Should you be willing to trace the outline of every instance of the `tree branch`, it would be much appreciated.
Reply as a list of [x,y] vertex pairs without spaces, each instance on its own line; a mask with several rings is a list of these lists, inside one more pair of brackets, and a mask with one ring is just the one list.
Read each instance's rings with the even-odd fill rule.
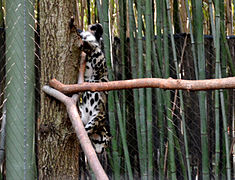
[[66,85],[61,83],[55,79],[50,80],[49,85],[50,83],[50,86],[66,94],[84,91],[102,91],[119,90],[123,89],[144,88],[158,88],[172,90],[176,90],[176,89],[180,90],[197,91],[206,90],[227,89],[231,89],[235,88],[235,77],[231,77],[227,78],[216,79],[198,80],[192,80],[174,79],[170,78],[166,79],[156,78],[147,78],[128,80],[114,81],[98,83],[89,83],[85,82],[81,84],[76,84]]
[[[81,55],[79,68],[78,79],[78,84],[80,84],[84,83],[84,79],[85,69],[86,63],[85,58],[86,60],[86,55],[82,50]],[[78,94],[78,93],[74,94],[73,93],[72,99],[76,102],[77,102],[79,97]]]
[[48,86],[43,86],[42,90],[49,95],[55,98],[64,103],[67,109],[68,114],[72,123],[73,128],[74,128],[82,148],[88,160],[89,164],[95,175],[98,180],[108,180],[108,178],[105,172],[98,159],[95,151],[91,143],[83,124],[78,113],[76,103],[73,99],[54,89]]

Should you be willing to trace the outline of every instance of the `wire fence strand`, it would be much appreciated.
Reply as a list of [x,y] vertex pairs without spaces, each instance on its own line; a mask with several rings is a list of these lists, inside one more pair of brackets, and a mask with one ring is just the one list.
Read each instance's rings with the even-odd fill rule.
[[[104,30],[102,48],[105,52],[110,80],[127,80],[135,78],[155,77],[160,78],[166,77],[179,78],[186,80],[198,80],[203,72],[206,79],[214,79],[218,77],[218,58],[221,77],[234,77],[235,55],[235,45],[234,26],[230,26],[230,19],[234,25],[234,1],[222,1],[217,4],[213,1],[202,1],[202,8],[195,0],[189,1],[120,1],[114,0],[105,2],[98,0],[66,2],[40,0],[8,0],[0,3],[0,23],[0,43],[0,109],[1,135],[0,152],[1,176],[11,179],[40,179],[53,177],[89,179],[93,179],[94,175],[87,164],[86,159],[80,148],[64,107],[52,98],[44,95],[41,88],[47,80],[58,77],[65,82],[72,82],[76,75],[79,63],[67,60],[78,56],[79,52],[75,53],[68,27],[70,15],[80,14],[75,19],[76,23],[87,30],[89,21],[92,24],[99,22],[103,25]],[[107,113],[112,140],[105,152],[97,156],[110,179],[169,179],[173,178],[182,179],[202,179],[206,177],[213,179],[231,179],[235,177],[235,140],[234,131],[235,93],[233,89],[204,91],[202,101],[198,92],[192,91],[166,90],[153,88],[149,89],[144,88],[138,90],[128,89],[108,92]],[[219,54],[216,54],[215,32],[213,34],[211,24],[216,26],[218,15],[220,12],[220,35]],[[198,42],[198,22],[203,28],[202,40],[204,51],[196,51],[200,46]],[[203,14],[203,23],[197,19],[198,7]],[[57,13],[65,9],[69,11],[58,17]],[[66,157],[60,157],[59,154],[64,148]],[[68,172],[61,172],[58,167],[68,168]],[[215,15],[215,4],[218,9],[216,17],[211,17]],[[197,63],[204,59],[202,66]],[[6,132],[3,128],[6,119]],[[6,137],[5,148],[3,144],[5,135]],[[39,12],[41,7],[46,12]],[[55,42],[57,38],[64,41]],[[42,177],[43,172],[48,176]],[[65,164],[68,160],[72,164]],[[205,159],[208,164],[205,168]],[[49,158],[48,162],[42,160]],[[46,112],[45,107],[49,108]]]

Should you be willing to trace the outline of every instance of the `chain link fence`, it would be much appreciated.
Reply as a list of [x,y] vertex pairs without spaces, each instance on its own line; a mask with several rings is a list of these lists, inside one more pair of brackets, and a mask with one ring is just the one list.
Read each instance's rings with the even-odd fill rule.
[[[170,101],[171,103],[170,110],[172,118],[173,127],[174,145],[176,165],[176,174],[179,179],[184,179],[186,171],[185,170],[187,157],[189,160],[193,179],[199,178],[200,179],[202,175],[202,153],[200,115],[198,92],[188,91],[183,91],[183,110],[181,105],[179,91],[175,90],[176,91],[170,91],[171,97]],[[153,94],[152,99],[152,104],[153,112],[152,116],[153,122],[153,147],[154,169],[154,177],[159,177],[160,159],[159,154],[161,146],[164,148],[164,177],[168,177],[168,173],[169,164],[168,155],[169,151],[168,146],[169,141],[168,136],[168,132],[172,130],[168,128],[167,121],[167,109],[166,104],[162,104],[163,108],[161,109],[163,116],[163,130],[160,129],[159,104],[159,100],[165,99],[164,94],[160,98],[158,95],[156,89],[152,89]],[[136,124],[134,119],[139,115],[135,114],[133,93],[132,89],[125,94],[127,100],[126,105],[128,107],[126,125],[126,130],[131,161],[132,168],[135,173],[135,177],[139,177],[140,173],[139,165],[142,161],[139,157],[138,152],[139,150],[137,145]],[[189,35],[185,34],[178,34],[174,36],[175,38],[176,48],[182,79],[195,80],[195,69],[192,52],[192,46]],[[207,123],[208,151],[210,164],[209,171],[211,177],[215,177],[215,161],[216,151],[215,153],[216,139],[215,108],[215,91],[211,90],[206,92],[207,101],[206,105],[207,109],[206,119]],[[206,79],[215,79],[215,53],[213,45],[213,37],[208,35],[204,36],[205,44],[206,74]],[[227,98],[225,102],[226,108],[226,114],[228,122],[226,129],[229,135],[232,136],[232,132],[234,120],[234,90],[222,90]],[[184,115],[187,135],[188,147],[188,158],[186,155],[182,114]],[[227,40],[233,60],[234,63],[234,36],[229,36]],[[170,77],[177,78],[172,54],[170,56]],[[222,122],[220,122],[220,138],[221,145],[225,143],[223,139],[224,137],[224,131]],[[115,77],[119,79],[122,67],[120,62],[116,71]],[[225,175],[223,174],[226,170],[225,162],[220,162],[222,169],[220,176],[225,178]],[[221,160],[225,158],[225,151],[220,150]],[[118,61],[120,55],[114,53],[114,61]],[[127,67],[125,63],[126,72],[130,73],[131,66]],[[220,108],[220,121],[222,120],[222,111]],[[146,90],[143,91],[146,97]],[[115,40],[119,43],[119,38]],[[122,94],[121,94],[119,98],[123,98]],[[161,135],[163,136],[163,140],[161,141]],[[124,168],[124,173],[128,170]],[[143,107],[146,107],[146,101]],[[232,154],[232,148],[230,152]]]
[[[171,174],[176,174],[177,179],[189,179],[189,175],[194,179],[202,179],[204,174],[208,173],[211,179],[216,178],[216,171],[221,179],[229,178],[228,169],[230,167],[231,176],[234,177],[234,137],[235,93],[233,89],[227,90],[220,90],[219,109],[215,103],[215,97],[216,91],[206,91],[206,115],[204,121],[206,121],[206,135],[202,131],[202,124],[200,116],[200,100],[199,92],[155,89],[124,90],[108,92],[114,96],[114,108],[113,117],[109,116],[110,123],[110,130],[113,137],[107,152],[98,156],[106,172],[111,179],[145,179],[149,177],[155,179],[170,179]],[[3,9],[10,13],[5,15],[6,21],[6,26],[0,27],[0,119],[2,124],[1,137],[1,142],[4,142],[4,120],[7,113],[7,124],[6,133],[7,141],[5,147],[0,145],[1,175],[5,177],[9,173],[9,177],[37,178],[38,166],[38,145],[39,127],[38,123],[41,111],[41,94],[40,85],[42,72],[41,65],[40,48],[39,11],[38,2],[17,0],[17,2],[9,2]],[[182,79],[195,80],[196,76],[190,34],[174,34],[179,72]],[[112,44],[113,71],[115,80],[132,79],[134,71],[131,62],[131,52],[130,39],[125,37],[125,56],[122,63],[121,41],[120,37],[113,37]],[[216,59],[215,50],[213,44],[213,37],[209,35],[204,35],[206,79],[215,79]],[[85,156],[80,151],[77,171],[80,179],[92,179],[94,176],[87,163]],[[161,37],[156,36],[155,41],[157,58],[152,56],[152,77],[158,77],[155,67],[158,62],[163,75],[166,64],[163,56],[163,62],[159,62],[159,48],[156,40]],[[221,69],[223,77],[233,76],[231,71],[226,53],[221,53]],[[172,49],[169,35],[168,40],[170,77],[177,78]],[[229,47],[229,51],[233,65],[235,61],[235,36],[228,36],[226,41]],[[146,74],[146,54],[145,37],[143,37],[143,73]],[[208,166],[208,172],[203,172],[203,153],[207,154]],[[227,162],[226,145],[227,132],[229,143],[229,162]],[[146,98],[151,91],[151,106]],[[208,144],[203,144],[202,137],[206,137]],[[207,145],[208,152],[203,152],[202,147]],[[148,116],[148,107],[151,107],[151,117]],[[216,120],[216,112],[217,108],[220,119]],[[48,36],[55,31],[52,29]],[[16,11],[15,15],[9,12]],[[1,154],[6,151],[5,157]],[[216,163],[219,155],[219,164]],[[227,124],[223,124],[226,118]],[[140,62],[135,65],[138,67]],[[50,168],[45,166],[41,168]]]

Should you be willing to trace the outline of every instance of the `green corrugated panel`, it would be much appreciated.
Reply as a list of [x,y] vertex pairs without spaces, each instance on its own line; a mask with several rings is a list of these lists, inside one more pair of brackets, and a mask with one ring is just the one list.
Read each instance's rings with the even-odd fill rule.
[[34,12],[33,5],[35,3],[27,0],[7,0],[6,3],[6,67],[7,74],[6,79],[7,86],[6,90],[7,106],[6,145],[6,173],[7,179],[35,179],[35,165],[34,142],[35,119],[34,104],[35,97],[34,96],[35,77],[34,70],[34,33],[33,29],[34,25],[33,16]]

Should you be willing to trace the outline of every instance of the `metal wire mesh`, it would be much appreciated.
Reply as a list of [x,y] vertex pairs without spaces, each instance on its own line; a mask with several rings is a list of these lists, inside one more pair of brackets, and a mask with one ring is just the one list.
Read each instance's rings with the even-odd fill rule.
[[[177,173],[178,178],[184,178],[181,159],[186,164],[185,144],[183,135],[184,131],[182,125],[182,111],[184,111],[186,122],[187,137],[189,149],[189,153],[190,165],[192,169],[192,178],[201,177],[201,168],[202,164],[201,159],[202,152],[201,148],[200,127],[200,117],[198,92],[191,92],[183,91],[183,98],[184,110],[181,109],[179,91],[171,91],[171,105],[172,109],[170,109],[173,118],[175,146]],[[177,51],[177,58],[181,59],[180,63],[182,79],[189,79],[194,80],[195,78],[194,66],[191,49],[191,44],[189,35],[183,34],[175,35],[175,39]],[[129,114],[126,116],[131,118],[126,121],[128,144],[133,170],[136,174],[134,175],[138,178],[139,172],[138,160],[141,164],[141,160],[138,157],[138,152],[136,130],[136,126],[133,115],[134,109],[133,91],[129,91],[128,95],[127,105],[131,110],[127,112]],[[210,168],[210,174],[213,178],[214,169],[213,164],[215,160],[215,116],[214,95],[215,91],[207,91],[207,126],[210,160],[211,165]],[[159,98],[156,93],[155,89],[153,89],[153,112],[152,116],[153,120],[154,152],[154,176],[158,178],[159,168],[159,161],[160,135],[158,111],[158,106],[157,102]],[[205,36],[206,76],[206,78],[211,79],[215,78],[215,54],[213,46],[213,40],[212,36]],[[228,120],[228,129],[232,128],[233,117],[234,92],[233,90],[225,90],[229,95],[229,99],[226,103],[229,108],[227,112]],[[167,133],[172,130],[167,128],[166,118],[165,116],[163,133],[164,138],[163,145],[165,149],[165,153],[164,169],[168,164],[167,160],[168,144],[168,138]],[[171,77],[176,78],[175,69],[172,57],[170,62]],[[234,39],[231,36],[228,41],[232,55]],[[115,54],[114,59],[118,59],[119,55]],[[117,71],[116,78],[121,71],[117,69]],[[223,131],[221,126],[220,132],[222,137]],[[127,71],[131,69],[131,67],[127,67]],[[167,178],[167,170],[165,169],[166,176]],[[166,115],[166,110],[162,113]],[[221,152],[223,157],[226,156]],[[224,167],[223,172],[227,169]],[[124,167],[123,171],[127,171]],[[184,42],[186,38],[186,44]],[[121,69],[123,68],[119,67],[117,68]],[[175,145],[178,143],[179,146]]]
[[[2,134],[2,137],[6,136],[6,145],[0,148],[1,150],[6,152],[5,155],[6,163],[4,163],[4,167],[2,172],[7,172],[7,178],[13,179],[17,178],[24,179],[35,178],[35,160],[34,144],[35,140],[34,101],[35,101],[34,90],[34,83],[35,82],[34,75],[34,10],[33,2],[29,1],[18,1],[12,2],[6,2],[6,5],[1,6],[1,11],[7,12],[7,16],[5,16],[5,28],[2,27],[1,32],[1,56],[0,60],[1,64],[1,77],[0,81],[1,85],[1,111],[2,123],[7,119],[6,127],[2,126],[2,132],[7,134]],[[0,140],[4,143],[4,138]]]
[[[40,55],[40,38],[39,25],[37,21],[39,18],[38,10],[33,1],[11,2],[6,7],[20,13],[15,16],[6,14],[7,21],[6,28],[0,27],[0,115],[3,129],[4,107],[8,110],[7,118],[8,128],[6,134],[9,138],[14,140],[8,142],[5,148],[0,146],[0,152],[6,149],[8,153],[5,157],[5,163],[2,164],[2,175],[6,176],[5,172],[11,171],[14,177],[23,177],[27,179],[29,170],[34,170],[38,162],[38,137],[40,132],[38,123],[41,110],[41,94],[40,85],[42,72],[41,65],[42,61]],[[183,91],[183,110],[180,98],[179,91],[170,91],[170,110],[166,105],[166,101],[165,90],[151,89],[152,95],[152,128],[153,134],[151,138],[153,145],[152,159],[153,163],[153,178],[158,179],[163,174],[164,178],[169,178],[170,171],[169,152],[169,132],[173,134],[175,158],[176,174],[178,179],[182,179],[187,176],[186,164],[188,158],[190,163],[191,172],[193,179],[202,179],[202,154],[200,112],[198,92],[193,92]],[[115,110],[113,115],[115,120],[115,134],[112,134],[113,138],[106,153],[98,155],[106,172],[111,179],[117,178],[126,179],[130,178],[126,153],[120,131],[123,129],[127,144],[127,149],[132,172],[135,179],[144,178],[142,172],[142,163],[149,163],[148,155],[140,157],[140,152],[148,151],[148,134],[147,130],[140,127],[141,137],[138,136],[138,130],[137,119],[142,116],[147,127],[148,120],[146,116],[146,110],[147,102],[145,98],[148,92],[144,88],[141,93],[137,90],[138,96],[144,95],[142,107],[138,101],[139,106],[144,108],[138,115],[136,112],[134,90],[122,90],[114,93]],[[186,79],[195,80],[195,69],[192,52],[192,46],[189,34],[177,34],[174,37],[181,78]],[[222,109],[219,109],[220,117],[220,128],[219,128],[221,148],[220,157],[220,178],[226,177],[226,168],[224,142],[224,129],[226,129],[230,140],[232,140],[234,131],[234,90],[223,90],[227,121],[227,127],[223,127],[222,118]],[[206,91],[207,122],[209,166],[210,177],[214,178],[215,168],[216,145],[215,114],[215,91]],[[112,43],[113,55],[113,69],[115,80],[128,79],[132,79],[133,73],[131,64],[130,51],[129,39],[126,40],[125,49],[126,54],[124,64],[121,59],[120,45],[121,41],[119,37],[114,37]],[[215,78],[215,54],[212,36],[204,36],[205,44],[206,78],[211,79]],[[82,152],[78,155],[79,163],[79,169],[74,170],[79,173],[79,178],[90,179],[94,176],[90,169]],[[172,52],[170,51],[169,61],[170,77],[177,78]],[[234,37],[230,35],[227,40],[232,58],[234,64],[235,54],[234,49],[235,41]],[[186,154],[182,114],[184,114],[188,145],[189,157]],[[222,64],[222,70],[227,76],[231,76],[231,72],[227,65],[227,56],[220,59],[225,59],[225,64]],[[146,139],[144,150],[139,145],[139,138],[143,138],[144,135]],[[230,155],[232,155],[234,141],[230,143],[231,147]],[[31,46],[26,43],[26,39],[32,39]],[[169,119],[173,125],[173,128],[169,128],[168,123]],[[28,109],[33,110],[34,114],[27,114]],[[120,126],[120,117],[122,117],[123,122],[122,126]],[[50,173],[50,168],[45,165],[45,169]],[[147,53],[144,46],[143,58]],[[71,124],[65,123],[71,131]],[[120,113],[117,106],[119,100],[120,106]],[[170,120],[167,114],[169,110],[171,118]],[[36,179],[36,172],[31,175]],[[145,69],[146,59],[145,58],[143,70]],[[18,167],[23,174],[16,174],[19,172]],[[9,87],[13,87],[11,91],[7,90]],[[54,128],[48,129],[54,133]],[[16,162],[14,167],[10,162]],[[59,106],[57,102],[52,106]],[[156,76],[153,69],[152,75]],[[10,40],[6,42],[6,36]],[[169,43],[169,49],[171,49],[171,43]],[[34,15],[32,10],[37,11]],[[27,100],[32,101],[29,105]],[[156,43],[156,54],[158,48]],[[33,57],[33,59],[26,59],[29,57]],[[157,63],[153,61],[152,66]],[[27,89],[30,85],[32,89]],[[33,120],[29,123],[28,119]],[[70,172],[64,172],[65,175]],[[160,123],[161,117],[163,121]],[[31,148],[32,152],[28,152]],[[57,159],[56,162],[61,161]]]

